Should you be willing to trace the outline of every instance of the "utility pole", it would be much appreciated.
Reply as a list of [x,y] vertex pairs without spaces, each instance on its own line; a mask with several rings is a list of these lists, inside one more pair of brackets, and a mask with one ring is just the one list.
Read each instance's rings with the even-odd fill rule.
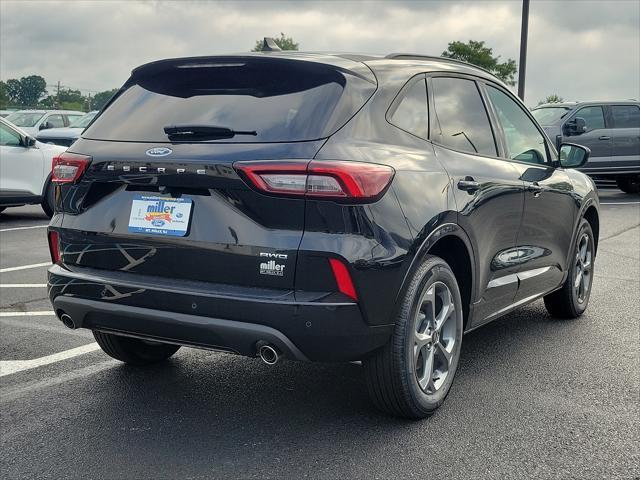
[[57,84],[56,102],[56,108],[60,109],[60,102],[59,98],[60,90],[60,81],[58,81]]
[[527,44],[528,30],[529,6],[529,0],[523,0],[522,9],[522,19],[521,30],[520,51],[519,68],[518,79],[518,97],[524,102],[525,85],[526,65]]

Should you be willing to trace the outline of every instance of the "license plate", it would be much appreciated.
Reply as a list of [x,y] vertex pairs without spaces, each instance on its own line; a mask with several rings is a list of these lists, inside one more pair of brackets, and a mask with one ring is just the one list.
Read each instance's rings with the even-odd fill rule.
[[152,196],[137,195],[133,198],[128,227],[128,231],[134,233],[141,233],[174,236],[185,236],[188,230],[192,203],[191,199],[179,198],[156,197]]

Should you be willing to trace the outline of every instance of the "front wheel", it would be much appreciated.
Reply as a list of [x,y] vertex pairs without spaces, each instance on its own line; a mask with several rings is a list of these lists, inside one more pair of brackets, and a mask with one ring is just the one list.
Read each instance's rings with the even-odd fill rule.
[[458,364],[461,348],[463,325],[463,314],[461,296],[455,276],[446,262],[438,257],[428,255],[416,270],[399,306],[393,333],[388,344],[363,362],[369,394],[374,404],[380,409],[397,416],[416,419],[430,416],[444,401],[451,388]]
[[165,360],[172,356],[181,346],[176,345],[153,342],[96,331],[93,331],[94,338],[103,351],[111,357],[131,365],[141,366],[160,362]]
[[582,219],[574,245],[567,278],[562,288],[544,297],[545,307],[552,316],[560,318],[578,318],[586,310],[590,296],[593,279],[595,256],[595,242],[591,226],[587,220]]
[[640,193],[640,175],[636,174],[637,175],[631,175],[621,176],[617,177],[616,182],[619,189],[626,193],[631,194],[635,194]]

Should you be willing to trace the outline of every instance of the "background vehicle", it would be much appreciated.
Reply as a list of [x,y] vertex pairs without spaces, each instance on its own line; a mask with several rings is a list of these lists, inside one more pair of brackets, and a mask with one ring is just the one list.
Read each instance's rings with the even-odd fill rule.
[[98,111],[92,111],[77,119],[66,128],[53,128],[39,131],[36,137],[38,141],[68,147],[76,140],[93,119],[97,115]]
[[53,145],[48,145],[37,141],[4,119],[0,117],[0,212],[8,207],[29,204],[41,204],[44,211],[48,216],[52,216],[53,210],[53,190],[50,179],[52,158],[65,150],[65,148]]
[[27,134],[33,137],[37,135],[39,131],[52,128],[59,128],[68,126],[77,119],[85,115],[84,112],[64,110],[20,110],[12,113],[5,117],[8,121],[20,128]]
[[532,110],[532,114],[543,126],[550,137],[557,142],[571,142],[586,146],[591,149],[591,156],[587,165],[581,168],[582,171],[596,178],[610,178],[615,179],[620,189],[627,193],[640,193],[640,101],[611,101],[609,102],[588,102],[551,104],[543,105]]
[[4,118],[5,117],[6,117],[15,111],[11,110],[0,110],[0,117]]
[[394,414],[414,418],[428,416],[445,400],[457,368],[463,334],[542,296],[549,311],[558,317],[578,317],[588,304],[598,233],[598,199],[592,180],[570,167],[581,166],[588,157],[587,148],[563,144],[560,157],[524,105],[495,77],[475,67],[448,59],[399,55],[386,57],[279,52],[165,60],[138,67],[102,114],[53,165],[60,200],[48,231],[53,265],[49,271],[49,295],[55,312],[68,328],[90,328],[99,344],[110,356],[135,365],[164,361],[182,345],[225,350],[275,363],[280,356],[311,361],[362,360],[373,403]]

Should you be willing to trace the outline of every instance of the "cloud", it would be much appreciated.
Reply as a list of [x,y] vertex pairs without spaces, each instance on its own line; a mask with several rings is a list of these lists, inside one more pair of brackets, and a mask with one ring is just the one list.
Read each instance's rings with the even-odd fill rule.
[[[113,88],[124,83],[132,68],[149,61],[169,57],[217,54],[248,51],[260,37],[286,32],[307,51],[353,51],[383,53],[404,51],[439,55],[451,40],[484,40],[500,56],[518,60],[521,2],[421,2],[415,1],[325,2],[285,2],[121,1],[4,1],[0,3],[0,77],[4,80],[34,73],[44,76],[50,84],[59,82],[70,87],[96,91]],[[640,98],[640,3],[633,1],[592,2],[588,1],[556,2],[535,0],[531,3],[526,88],[527,103],[531,104],[551,93],[557,93],[567,99],[591,99]]]

